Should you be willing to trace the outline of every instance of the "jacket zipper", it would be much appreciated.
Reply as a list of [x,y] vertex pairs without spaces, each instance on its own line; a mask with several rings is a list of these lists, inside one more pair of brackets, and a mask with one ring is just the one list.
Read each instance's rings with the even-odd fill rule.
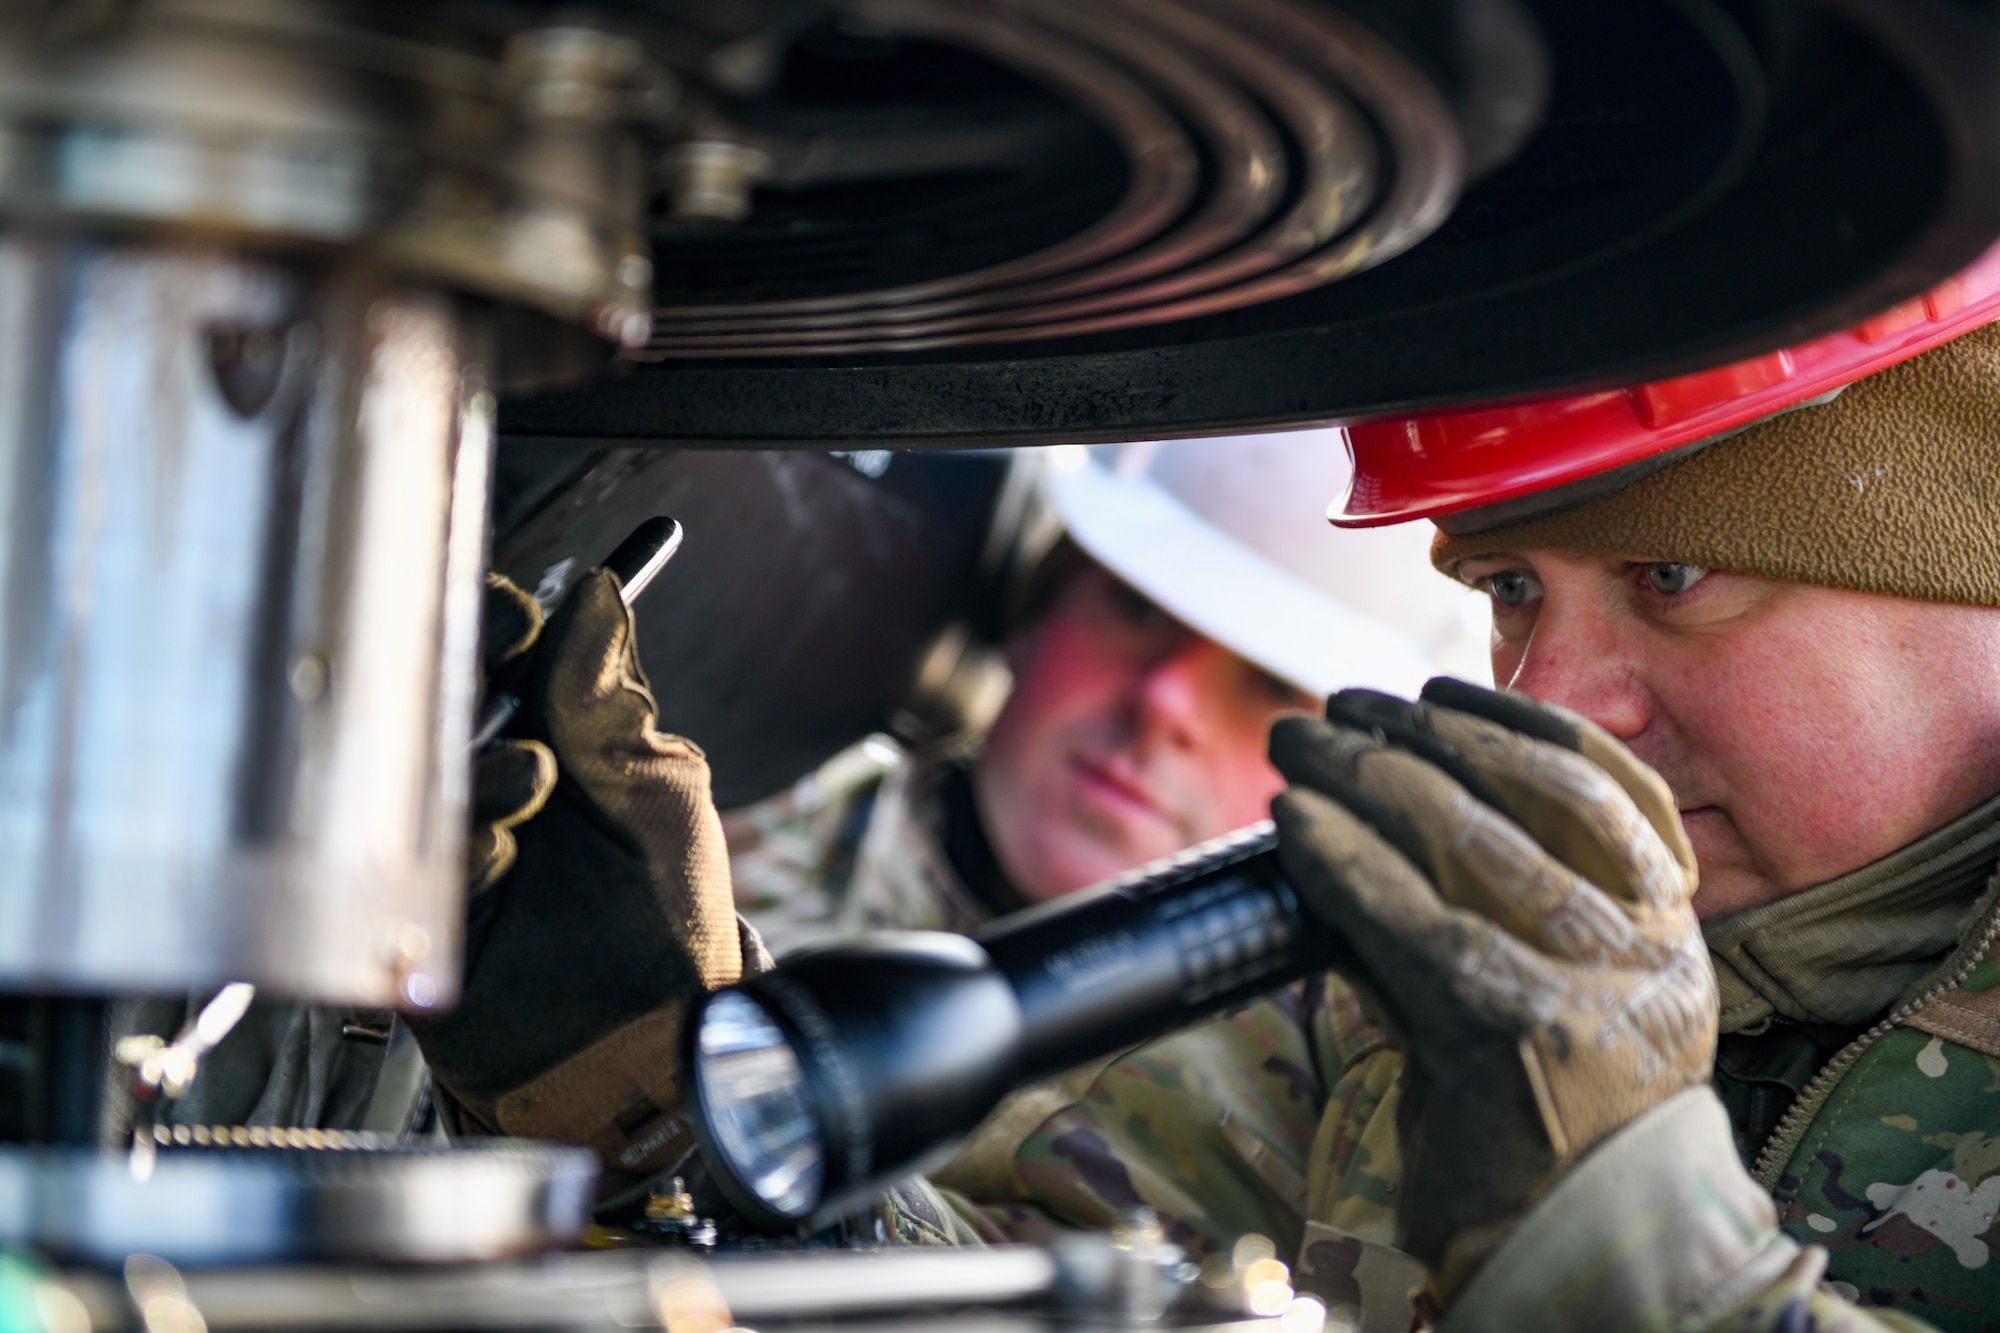
[[1775,1192],[1784,1167],[1789,1163],[1810,1124],[1839,1082],[1873,1043],[1915,1013],[1962,984],[2000,937],[2000,910],[1991,910],[1972,948],[1948,976],[1903,1005],[1844,1047],[1814,1078],[1786,1112],[1757,1157],[1751,1173],[1766,1192]]

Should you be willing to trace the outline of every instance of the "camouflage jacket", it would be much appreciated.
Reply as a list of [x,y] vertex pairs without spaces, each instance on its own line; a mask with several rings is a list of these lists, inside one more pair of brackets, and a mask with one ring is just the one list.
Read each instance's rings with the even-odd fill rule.
[[1863,1306],[1894,1307],[1955,1333],[2000,1329],[2000,1227],[1994,1223],[2000,1208],[2000,904],[1989,904],[1951,956],[1884,1019],[1838,1053],[1807,1088],[1752,1164],[1754,1176],[1776,1199],[1781,1226],[1792,1239],[1830,1251],[1827,1278],[1832,1289]]
[[886,737],[874,736],[833,757],[790,789],[757,804],[722,814],[737,908],[775,957],[815,944],[881,929],[971,930],[991,914],[959,881],[937,836],[939,779],[957,756],[943,755],[917,761]]

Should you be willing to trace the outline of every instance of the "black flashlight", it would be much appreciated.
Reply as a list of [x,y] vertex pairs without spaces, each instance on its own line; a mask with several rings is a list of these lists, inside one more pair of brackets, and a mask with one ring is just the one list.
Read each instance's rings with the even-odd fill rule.
[[1096,887],[998,921],[974,936],[905,932],[811,951],[709,997],[688,1030],[695,1130],[712,1174],[744,1217],[771,1229],[819,1225],[864,1204],[896,1181],[934,1166],[1012,1090],[1165,1033],[1335,964],[1344,950],[1330,932],[1307,917],[1277,864],[1273,827],[1265,821]]

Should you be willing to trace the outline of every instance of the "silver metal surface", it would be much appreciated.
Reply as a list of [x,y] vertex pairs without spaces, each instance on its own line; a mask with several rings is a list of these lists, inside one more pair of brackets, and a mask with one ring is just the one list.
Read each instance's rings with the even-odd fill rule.
[[583,25],[459,24],[447,40],[367,4],[303,0],[135,0],[110,6],[60,6],[83,13],[64,21],[54,6],[0,2],[0,219],[44,224],[197,227],[211,236],[306,247],[362,247],[393,272],[528,305],[627,345],[645,339],[649,270],[639,224],[644,201],[641,134],[671,109],[676,89],[633,39]]
[[106,7],[0,3],[0,537],[0,988],[177,992],[244,980],[277,997],[418,1008],[451,1002],[457,985],[469,740],[496,387],[557,381],[646,336],[651,270],[639,228],[646,190],[643,143],[671,110],[678,88],[635,39],[573,20],[535,27],[528,15],[434,24],[345,0],[136,0]]
[[228,1330],[404,1330],[544,1327],[588,1328],[775,1326],[790,1328],[988,1328],[1132,1327],[1274,1329],[1277,1321],[1233,1318],[1226,1310],[1190,1303],[1161,1323],[1125,1312],[1120,1292],[1105,1282],[1111,1238],[1099,1233],[1077,1238],[1092,1257],[1026,1246],[725,1254],[700,1262],[679,1251],[659,1249],[553,1255],[534,1261],[455,1271],[282,1268],[184,1273],[184,1293],[212,1333]]
[[680,221],[734,223],[741,221],[751,213],[753,187],[770,169],[771,155],[756,147],[721,139],[699,139],[676,146],[665,159],[671,173],[672,218]]
[[126,1154],[83,1149],[0,1147],[0,1244],[28,1245],[72,1262],[118,1265],[134,1253],[189,1266],[299,1262],[470,1262],[517,1256],[575,1242],[586,1224],[596,1158],[586,1150],[490,1140],[477,1146],[355,1149],[318,1148],[170,1149],[160,1152],[148,1180],[136,1179]]
[[17,232],[0,236],[0,473],[0,985],[14,988],[186,991],[244,979],[275,995],[407,1007],[448,1001],[456,983],[469,735],[494,401],[479,384],[485,351],[450,299],[393,288],[364,273],[329,273],[210,250],[104,244]]
[[[607,563],[621,578],[620,599],[628,606],[634,606],[681,548],[685,534],[681,524],[669,517],[661,516],[644,524],[613,552]],[[637,559],[637,565],[627,568],[628,558]]]

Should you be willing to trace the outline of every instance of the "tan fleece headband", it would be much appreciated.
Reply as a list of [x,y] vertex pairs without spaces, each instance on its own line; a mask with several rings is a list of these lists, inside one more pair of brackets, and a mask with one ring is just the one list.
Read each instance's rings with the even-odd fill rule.
[[1472,556],[1541,549],[1630,554],[1828,586],[1928,600],[2000,606],[2000,325],[1989,325],[1858,382],[1831,401],[1768,419],[1612,493],[1546,516],[1467,535],[1437,534],[1432,562],[1447,575]]

